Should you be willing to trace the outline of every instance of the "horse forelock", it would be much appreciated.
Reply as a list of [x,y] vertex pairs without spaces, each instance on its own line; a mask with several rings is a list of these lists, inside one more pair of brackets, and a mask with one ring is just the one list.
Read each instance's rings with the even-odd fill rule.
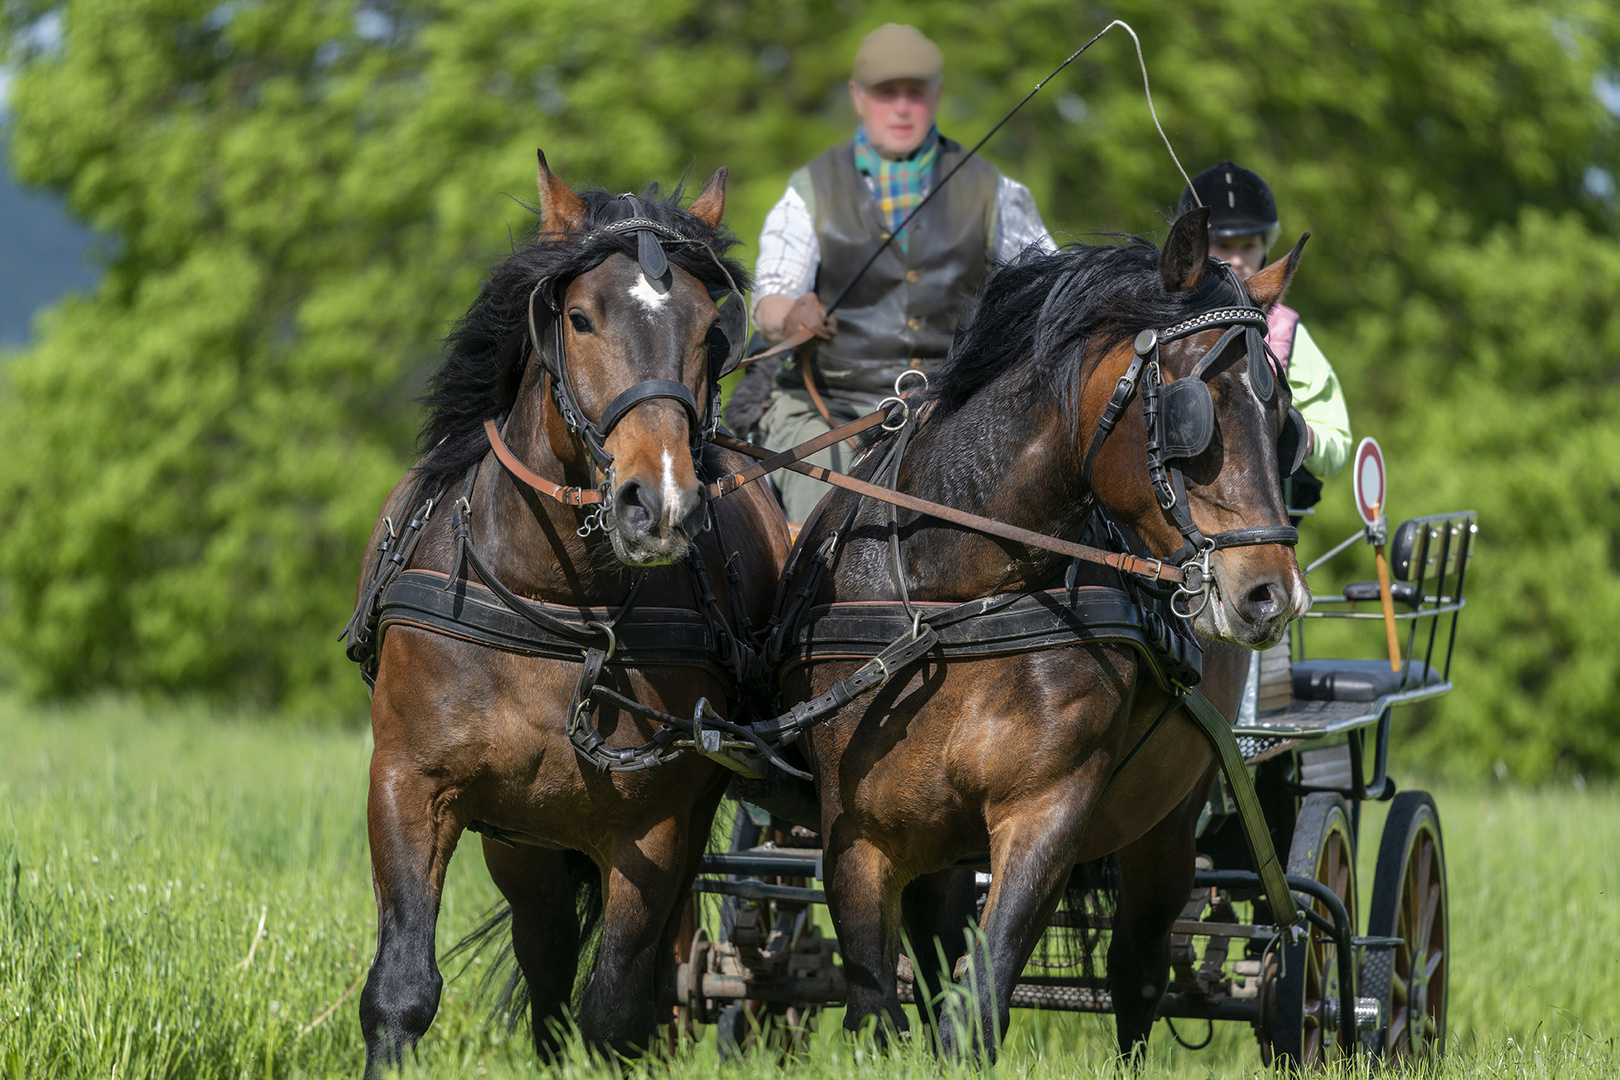
[[477,298],[445,339],[445,357],[420,400],[427,413],[418,443],[424,455],[418,471],[427,487],[444,487],[481,459],[489,447],[481,429],[484,420],[504,415],[515,404],[524,369],[528,334],[528,302],[535,285],[547,277],[561,285],[596,268],[614,254],[637,257],[637,234],[605,232],[603,227],[638,215],[675,231],[687,241],[661,240],[668,261],[690,274],[710,291],[750,287],[749,273],[728,254],[738,241],[724,225],[712,228],[680,205],[681,187],[665,199],[654,184],[632,201],[604,190],[579,192],[587,210],[579,228],[566,234],[545,234],[519,247],[490,270]]

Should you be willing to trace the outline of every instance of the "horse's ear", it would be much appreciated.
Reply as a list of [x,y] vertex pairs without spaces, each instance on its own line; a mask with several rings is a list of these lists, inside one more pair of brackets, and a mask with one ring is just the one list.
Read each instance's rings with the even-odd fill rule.
[[586,214],[586,205],[574,191],[556,177],[549,169],[543,151],[537,149],[538,167],[538,189],[542,206],[542,233],[568,233],[579,227]]
[[1277,304],[1281,302],[1288,289],[1300,259],[1302,250],[1310,236],[1307,231],[1284,258],[1255,273],[1244,282],[1244,287],[1256,304],[1268,312]]
[[1161,254],[1160,265],[1161,284],[1167,293],[1177,293],[1191,290],[1199,284],[1205,271],[1209,247],[1208,234],[1209,208],[1200,206],[1188,211],[1175,222]]
[[724,211],[725,191],[729,168],[721,166],[710,178],[695,201],[691,205],[690,212],[702,221],[711,229],[718,228]]

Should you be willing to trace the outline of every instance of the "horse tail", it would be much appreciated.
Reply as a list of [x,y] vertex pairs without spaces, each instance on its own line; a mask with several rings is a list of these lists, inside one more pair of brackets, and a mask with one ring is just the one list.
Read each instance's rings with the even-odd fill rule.
[[1102,978],[1105,966],[1100,964],[1098,950],[1104,932],[1095,925],[1111,918],[1117,907],[1118,870],[1116,860],[1112,855],[1076,865],[1065,887],[1052,928],[1043,938],[1030,965],[1037,970],[1051,968],[1050,974],[1077,974],[1088,982]]
[[[509,1034],[531,1012],[529,988],[514,954],[510,929],[512,909],[504,900],[489,908],[480,924],[445,953],[446,964],[461,959],[456,978],[493,947],[493,959],[479,981],[477,999],[489,1003],[491,1017],[503,1023]],[[579,953],[570,1006],[577,1013],[601,937],[603,910],[603,889],[601,872],[588,855],[569,849],[563,857],[568,892],[572,895]]]

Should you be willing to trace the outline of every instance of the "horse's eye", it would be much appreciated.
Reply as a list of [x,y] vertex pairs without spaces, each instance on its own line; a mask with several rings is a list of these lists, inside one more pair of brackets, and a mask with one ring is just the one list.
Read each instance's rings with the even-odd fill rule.
[[577,311],[569,312],[569,319],[576,333],[583,334],[591,333],[593,329],[589,319],[581,313]]

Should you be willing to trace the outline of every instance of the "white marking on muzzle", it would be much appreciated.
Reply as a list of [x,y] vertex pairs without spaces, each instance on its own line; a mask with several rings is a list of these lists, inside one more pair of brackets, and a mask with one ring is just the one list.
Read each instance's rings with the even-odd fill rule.
[[680,501],[680,492],[673,475],[673,456],[666,448],[662,453],[663,476],[662,487],[662,494],[665,510],[665,524],[672,527],[676,523]]
[[670,300],[668,291],[661,292],[650,282],[644,273],[640,273],[637,281],[628,291],[630,296],[641,303],[648,312],[655,312]]

